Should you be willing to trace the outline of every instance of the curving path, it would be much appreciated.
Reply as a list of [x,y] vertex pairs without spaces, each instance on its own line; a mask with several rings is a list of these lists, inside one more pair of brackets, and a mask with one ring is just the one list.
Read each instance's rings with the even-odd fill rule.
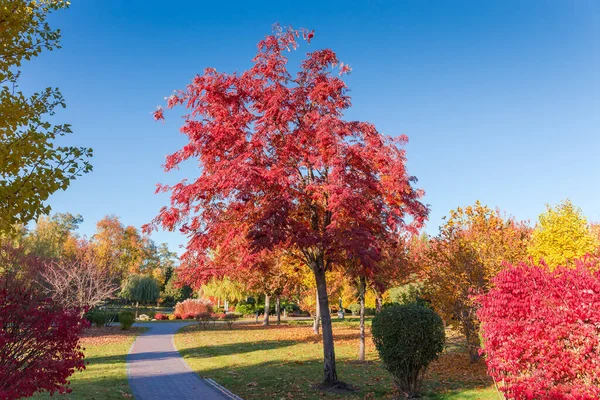
[[137,338],[127,356],[127,370],[129,382],[135,399],[140,400],[166,400],[170,399],[185,400],[197,399],[208,400],[241,399],[220,386],[210,379],[201,379],[187,364],[176,349],[173,341],[174,335],[180,328],[190,323],[144,323],[135,325],[150,328]]

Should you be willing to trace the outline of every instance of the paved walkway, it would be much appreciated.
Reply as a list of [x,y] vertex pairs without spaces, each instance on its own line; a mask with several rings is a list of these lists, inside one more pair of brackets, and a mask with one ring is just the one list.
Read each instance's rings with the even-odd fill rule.
[[135,326],[144,326],[150,328],[144,334],[140,335],[134,343],[127,357],[127,368],[129,383],[136,400],[186,400],[197,399],[208,400],[241,399],[218,385],[214,381],[200,378],[187,364],[176,349],[173,341],[176,330],[190,323],[142,323]]

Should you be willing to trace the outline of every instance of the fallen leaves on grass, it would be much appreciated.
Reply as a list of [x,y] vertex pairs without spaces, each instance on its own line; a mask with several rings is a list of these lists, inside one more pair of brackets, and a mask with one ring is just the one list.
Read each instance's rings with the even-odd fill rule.
[[81,338],[81,342],[82,346],[108,345],[122,342],[138,335],[147,328],[132,327],[130,330],[121,330],[119,326],[113,326],[111,327],[92,327],[85,330]]

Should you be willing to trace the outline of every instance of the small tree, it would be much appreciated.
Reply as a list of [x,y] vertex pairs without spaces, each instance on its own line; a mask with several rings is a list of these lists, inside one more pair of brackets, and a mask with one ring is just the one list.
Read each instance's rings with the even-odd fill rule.
[[135,274],[130,276],[125,283],[122,289],[121,294],[122,297],[128,300],[136,303],[136,318],[137,316],[137,309],[141,301],[144,304],[150,302],[155,302],[159,296],[160,292],[158,284],[152,277],[139,275]]
[[521,262],[526,256],[529,229],[525,224],[503,218],[498,211],[494,211],[478,202],[474,205],[450,211],[450,216],[440,230],[439,236],[431,240],[427,253],[427,291],[430,295],[433,307],[447,322],[461,329],[466,339],[472,363],[479,359],[479,322],[476,316],[477,308],[472,299],[473,294],[485,293],[490,288],[491,280],[503,267],[503,262]]
[[372,331],[374,343],[387,370],[392,374],[394,383],[399,391],[408,398],[418,397],[422,381],[427,367],[443,351],[445,338],[444,326],[442,320],[433,310],[415,304],[386,307],[374,317],[372,324]]
[[531,242],[528,251],[536,263],[542,259],[546,265],[552,268],[562,265],[568,265],[587,254],[593,254],[599,246],[598,240],[579,208],[575,207],[568,199],[567,200],[555,207],[547,206],[546,212],[540,215],[538,223],[533,232]]
[[0,399],[12,399],[31,396],[37,392],[63,393],[70,392],[67,379],[75,371],[84,369],[84,355],[79,344],[79,336],[87,322],[82,317],[79,309],[68,310],[61,307],[34,288],[17,279],[11,274],[5,274],[0,277]]
[[478,299],[481,305],[478,315],[482,324],[482,336],[488,372],[508,399],[600,399],[600,272],[590,272],[597,269],[597,265],[582,261],[574,263],[573,268],[559,267],[552,271],[546,266],[520,264],[502,271],[494,280],[494,288]]
[[75,257],[70,258],[66,257],[57,261],[52,261],[45,264],[45,268],[40,273],[42,279],[41,284],[47,288],[47,292],[57,302],[67,308],[78,308],[82,309],[95,307],[107,299],[113,297],[119,287],[115,282],[115,276],[108,268],[104,267],[91,252],[85,250],[90,248],[84,244],[78,251]]

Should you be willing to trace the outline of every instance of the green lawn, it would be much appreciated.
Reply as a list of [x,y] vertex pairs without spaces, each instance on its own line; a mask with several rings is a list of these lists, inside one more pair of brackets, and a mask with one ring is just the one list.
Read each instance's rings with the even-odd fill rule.
[[[145,328],[133,328],[129,331],[123,331],[117,326],[109,328],[93,328],[88,330],[82,340],[82,344],[85,348],[87,368],[81,372],[77,372],[70,378],[72,393],[64,395],[55,394],[52,398],[56,398],[98,400],[106,400],[132,398],[127,378],[125,358],[134,340]],[[51,398],[48,394],[37,394],[33,399]]]
[[[390,377],[379,361],[371,339],[367,339],[367,362],[357,363],[358,330],[355,323],[335,323],[334,328],[339,378],[358,387],[358,391],[350,396],[318,392],[311,387],[322,377],[322,349],[319,337],[314,335],[311,328],[303,324],[282,325],[265,328],[254,325],[236,325],[231,331],[220,325],[204,330],[197,326],[184,327],[175,337],[176,346],[193,369],[202,376],[213,379],[246,400],[272,398],[278,399],[363,398],[391,399],[394,395]],[[431,367],[424,385],[425,399],[498,399],[497,395],[485,373],[484,364],[470,365],[459,336],[450,334],[448,350]]]

